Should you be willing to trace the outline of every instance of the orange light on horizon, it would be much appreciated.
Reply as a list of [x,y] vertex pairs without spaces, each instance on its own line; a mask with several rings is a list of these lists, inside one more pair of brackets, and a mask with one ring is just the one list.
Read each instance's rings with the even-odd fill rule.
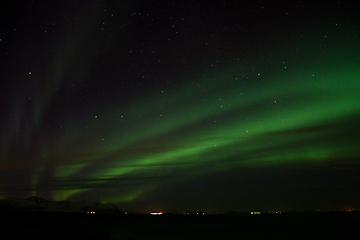
[[353,208],[349,208],[349,209],[344,210],[347,212],[357,211]]
[[162,215],[164,213],[160,212],[152,212],[151,215]]

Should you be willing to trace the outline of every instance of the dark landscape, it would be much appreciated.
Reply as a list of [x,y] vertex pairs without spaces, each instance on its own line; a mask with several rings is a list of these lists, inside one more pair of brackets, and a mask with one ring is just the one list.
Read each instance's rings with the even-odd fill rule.
[[[347,212],[304,212],[270,213],[253,214],[249,213],[198,214],[194,212],[189,214],[177,213],[166,213],[156,216],[149,214],[128,213],[119,210],[94,212],[94,214],[80,209],[69,211],[49,211],[45,206],[40,207],[41,204],[54,205],[55,201],[49,201],[35,197],[23,201],[42,202],[37,204],[38,210],[24,208],[20,210],[14,207],[10,210],[1,208],[2,219],[6,219],[3,235],[8,239],[107,239],[111,240],[122,239],[134,240],[139,239],[270,239],[347,239],[356,235],[360,221],[360,213],[355,211]],[[100,204],[92,203],[88,202],[83,208],[100,210]],[[1,200],[2,207],[5,200]],[[68,201],[68,205],[75,204]]]
[[326,213],[298,213],[250,215],[241,214],[237,215],[219,214],[214,215],[198,216],[169,215],[155,216],[139,214],[129,215],[92,215],[82,214],[38,213],[6,214],[2,215],[8,220],[5,226],[5,233],[6,239],[95,239],[185,239],[349,239],[358,232],[359,220],[359,212],[328,212]]

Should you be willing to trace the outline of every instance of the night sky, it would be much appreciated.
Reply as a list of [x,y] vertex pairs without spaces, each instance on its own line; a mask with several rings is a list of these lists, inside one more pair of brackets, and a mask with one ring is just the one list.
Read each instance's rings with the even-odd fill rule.
[[348,1],[262,1],[258,0],[208,1],[183,0],[175,1],[146,0],[130,1],[34,1],[10,1],[7,7],[2,6],[2,26],[0,34],[0,198],[38,196],[50,200],[113,202],[122,210],[145,211],[244,211],[345,210],[351,208],[360,209],[360,20],[358,9]]

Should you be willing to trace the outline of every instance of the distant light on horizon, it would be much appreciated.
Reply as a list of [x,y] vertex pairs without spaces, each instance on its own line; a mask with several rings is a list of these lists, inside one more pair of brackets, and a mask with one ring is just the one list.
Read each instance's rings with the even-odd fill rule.
[[259,215],[261,213],[259,212],[251,212],[252,215]]
[[162,215],[164,213],[160,212],[152,212],[151,215]]

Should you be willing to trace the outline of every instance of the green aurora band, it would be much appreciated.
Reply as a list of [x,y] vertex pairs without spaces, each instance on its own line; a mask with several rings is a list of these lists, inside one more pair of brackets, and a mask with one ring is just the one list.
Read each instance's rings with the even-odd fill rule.
[[[117,106],[111,104],[99,107],[97,114],[81,117],[77,114],[69,114],[62,124],[68,128],[54,134],[41,124],[57,93],[56,89],[64,84],[62,72],[71,68],[70,57],[64,57],[55,64],[50,92],[45,90],[43,84],[33,91],[33,111],[27,121],[28,131],[21,135],[16,132],[22,128],[27,99],[21,99],[22,94],[18,93],[7,124],[1,151],[4,160],[0,171],[27,170],[31,186],[19,186],[19,190],[29,189],[34,195],[41,191],[50,191],[54,200],[65,200],[82,193],[105,189],[102,193],[101,202],[128,202],[145,198],[146,194],[161,187],[165,181],[177,183],[239,168],[259,168],[294,165],[299,167],[317,164],[352,164],[358,159],[360,142],[358,122],[360,118],[360,63],[353,47],[351,51],[340,51],[334,46],[321,55],[312,58],[311,67],[297,66],[295,60],[292,66],[278,72],[269,70],[267,58],[259,56],[250,66],[245,67],[240,63],[190,79],[183,79],[181,84],[135,98],[129,103]],[[298,56],[291,56],[298,61],[305,58],[307,44]],[[14,154],[12,146],[21,146],[23,152]],[[83,63],[82,70],[90,69],[91,63]],[[89,74],[84,73],[84,77],[75,85],[81,85]],[[280,54],[271,61],[282,62]],[[7,196],[7,188],[3,186],[2,197]],[[338,59],[346,59],[339,64]],[[176,79],[184,78],[179,74]]]

